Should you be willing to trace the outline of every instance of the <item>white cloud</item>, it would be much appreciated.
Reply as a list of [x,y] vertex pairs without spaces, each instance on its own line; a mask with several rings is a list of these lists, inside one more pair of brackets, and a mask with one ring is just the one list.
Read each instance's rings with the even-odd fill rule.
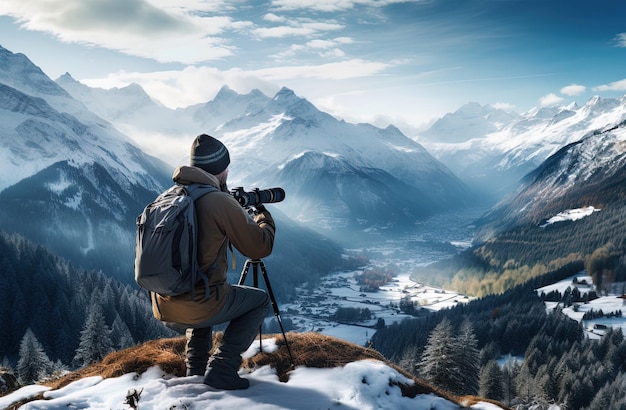
[[618,81],[603,85],[598,86],[593,88],[594,91],[626,91],[626,79],[623,79]]
[[620,33],[616,35],[615,40],[617,43],[618,47],[626,47],[626,33]]
[[300,18],[288,19],[280,17],[274,14],[268,14],[263,19],[267,21],[286,24],[281,26],[269,27],[259,27],[250,31],[255,37],[268,38],[278,38],[294,36],[310,36],[330,31],[342,30],[344,26],[332,20],[328,21],[318,21],[307,18]]
[[13,16],[24,29],[49,33],[65,43],[74,43],[92,45],[118,51],[130,55],[153,59],[160,62],[180,62],[188,64],[219,59],[232,55],[234,49],[222,35],[229,30],[237,30],[252,24],[248,22],[238,22],[227,16],[207,16],[199,12],[210,10],[217,7],[215,1],[210,8],[208,3],[194,1],[183,6],[172,0],[154,0],[150,2],[142,0],[108,1],[62,0],[3,0],[0,6],[0,15]]
[[348,37],[338,37],[334,39],[334,41],[340,44],[353,44],[354,42],[354,40],[352,38]]
[[326,40],[312,40],[308,42],[307,41],[306,45],[313,48],[321,48],[325,49],[332,48],[336,46],[336,44],[334,41]]
[[575,84],[571,84],[571,85],[561,88],[560,92],[565,95],[570,96],[575,96],[583,94],[586,90],[586,87],[581,85]]
[[403,3],[417,2],[421,0],[273,0],[271,4],[274,7],[280,10],[293,10],[308,9],[326,12],[332,12],[349,10],[359,6],[362,6],[378,8],[392,4]]
[[279,27],[272,27],[268,28],[264,27],[258,28],[252,30],[252,34],[258,37],[263,38],[279,38],[293,36],[307,36],[312,35],[316,31],[312,28],[298,27],[288,26],[281,26]]
[[123,87],[131,83],[136,83],[142,86],[150,96],[161,103],[171,108],[183,107],[211,100],[223,84],[227,84],[236,91],[242,93],[247,93],[253,89],[258,89],[271,96],[288,80],[343,80],[370,76],[379,74],[391,66],[387,64],[362,60],[350,60],[342,62],[303,66],[286,66],[246,71],[236,68],[224,71],[211,67],[197,67],[191,66],[179,71],[173,70],[148,73],[130,72],[122,71],[110,74],[106,78],[78,79],[87,86],[109,89],[115,87]]
[[288,19],[284,17],[276,15],[277,14],[271,13],[267,13],[263,18],[263,20],[271,22],[279,23],[283,23],[288,21]]
[[562,102],[563,98],[558,96],[553,93],[551,93],[545,96],[544,96],[539,99],[539,104],[542,106],[549,106],[558,104]]
[[505,110],[506,111],[510,111],[515,110],[516,106],[512,104],[503,102],[498,102],[494,104],[491,104],[494,108],[499,109]]
[[316,79],[342,80],[379,74],[391,66],[385,63],[367,61],[359,59],[354,59],[345,61],[316,65],[305,65],[267,68],[254,71],[255,74],[269,81],[279,81],[287,79],[305,78]]

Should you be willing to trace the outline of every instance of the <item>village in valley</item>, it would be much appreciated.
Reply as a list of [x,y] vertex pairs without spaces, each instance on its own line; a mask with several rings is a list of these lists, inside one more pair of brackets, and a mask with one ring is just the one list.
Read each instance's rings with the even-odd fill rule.
[[431,311],[440,309],[469,301],[470,297],[412,281],[406,272],[390,278],[389,282],[374,287],[365,285],[358,280],[365,271],[347,271],[329,274],[321,279],[319,285],[312,287],[305,285],[298,288],[296,300],[292,303],[279,306],[283,323],[288,319],[293,331],[314,331],[362,345],[366,345],[378,327],[400,321],[406,318],[427,314]]

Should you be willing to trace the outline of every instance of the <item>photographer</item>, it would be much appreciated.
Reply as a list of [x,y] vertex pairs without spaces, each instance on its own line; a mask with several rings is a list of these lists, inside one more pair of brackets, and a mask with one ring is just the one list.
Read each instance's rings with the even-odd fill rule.
[[[232,285],[227,281],[227,253],[231,244],[247,258],[258,259],[268,256],[272,251],[275,233],[275,225],[271,215],[262,204],[256,207],[258,213],[252,219],[247,212],[228,191],[227,180],[230,157],[227,149],[220,141],[203,133],[194,140],[190,154],[190,166],[182,166],[176,169],[173,177],[176,182],[184,184],[197,183],[209,184],[219,188],[220,192],[214,192],[204,195],[196,201],[198,232],[198,257],[200,268],[209,278],[209,298],[205,297],[205,285],[202,281],[197,285],[193,301],[189,293],[177,296],[163,296],[151,293],[154,315],[171,327],[186,332],[186,357],[187,375],[204,375],[204,383],[217,389],[246,389],[250,381],[239,376],[238,371],[242,361],[241,355],[251,344],[270,308],[270,299],[265,291],[252,287]],[[212,326],[230,321],[224,332],[221,346],[208,358],[212,345]]]

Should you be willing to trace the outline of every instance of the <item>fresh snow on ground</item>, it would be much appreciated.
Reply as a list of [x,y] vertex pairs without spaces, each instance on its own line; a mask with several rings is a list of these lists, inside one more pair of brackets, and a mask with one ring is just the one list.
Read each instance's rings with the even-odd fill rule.
[[[142,410],[161,409],[243,409],[250,410],[295,409],[303,410],[312,409],[426,409],[449,410],[460,408],[455,404],[432,394],[419,395],[414,398],[402,397],[400,388],[390,383],[413,383],[392,368],[378,361],[362,360],[340,367],[325,369],[299,367],[292,372],[288,383],[279,382],[274,370],[267,366],[261,367],[244,376],[250,380],[250,389],[235,391],[216,390],[203,384],[201,376],[173,377],[164,373],[160,368],[154,367],[142,374],[131,373],[116,378],[104,379],[100,377],[91,377],[76,381],[59,390],[51,390],[44,386],[28,386],[0,399],[0,408],[4,408],[17,401],[43,393],[45,399],[33,401],[20,408],[25,410],[98,409],[104,410],[133,408],[127,403],[127,398],[133,391],[139,394],[138,408]],[[493,404],[484,402],[474,405],[470,409],[483,410],[501,409]],[[271,352],[276,350],[275,339],[264,340],[263,352]],[[253,343],[246,355],[251,356],[258,352],[258,343]]]
[[[622,332],[626,335],[626,317],[610,317],[596,318],[588,320],[583,320],[584,314],[592,310],[596,312],[600,310],[605,314],[624,310],[624,303],[626,299],[622,298],[622,292],[614,291],[604,295],[598,294],[598,298],[587,303],[578,303],[576,309],[572,306],[563,308],[563,313],[582,324],[587,337],[594,339],[600,339],[604,332],[602,329],[593,328],[596,325],[602,325],[616,329],[621,328]],[[594,289],[592,278],[583,272],[562,280],[554,284],[537,289],[538,294],[544,293],[547,294],[554,290],[563,293],[569,286],[572,290],[575,286],[583,295]],[[556,302],[546,302],[546,306],[548,310],[552,310],[560,304]],[[575,278],[577,283],[573,282]]]

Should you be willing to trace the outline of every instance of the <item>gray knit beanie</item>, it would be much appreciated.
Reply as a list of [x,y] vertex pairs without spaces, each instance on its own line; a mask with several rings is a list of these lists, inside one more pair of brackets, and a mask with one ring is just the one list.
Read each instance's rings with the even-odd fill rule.
[[217,175],[224,171],[228,166],[230,162],[229,152],[223,143],[216,139],[206,134],[200,134],[194,141],[191,147],[190,158],[190,164],[206,171],[213,175]]

